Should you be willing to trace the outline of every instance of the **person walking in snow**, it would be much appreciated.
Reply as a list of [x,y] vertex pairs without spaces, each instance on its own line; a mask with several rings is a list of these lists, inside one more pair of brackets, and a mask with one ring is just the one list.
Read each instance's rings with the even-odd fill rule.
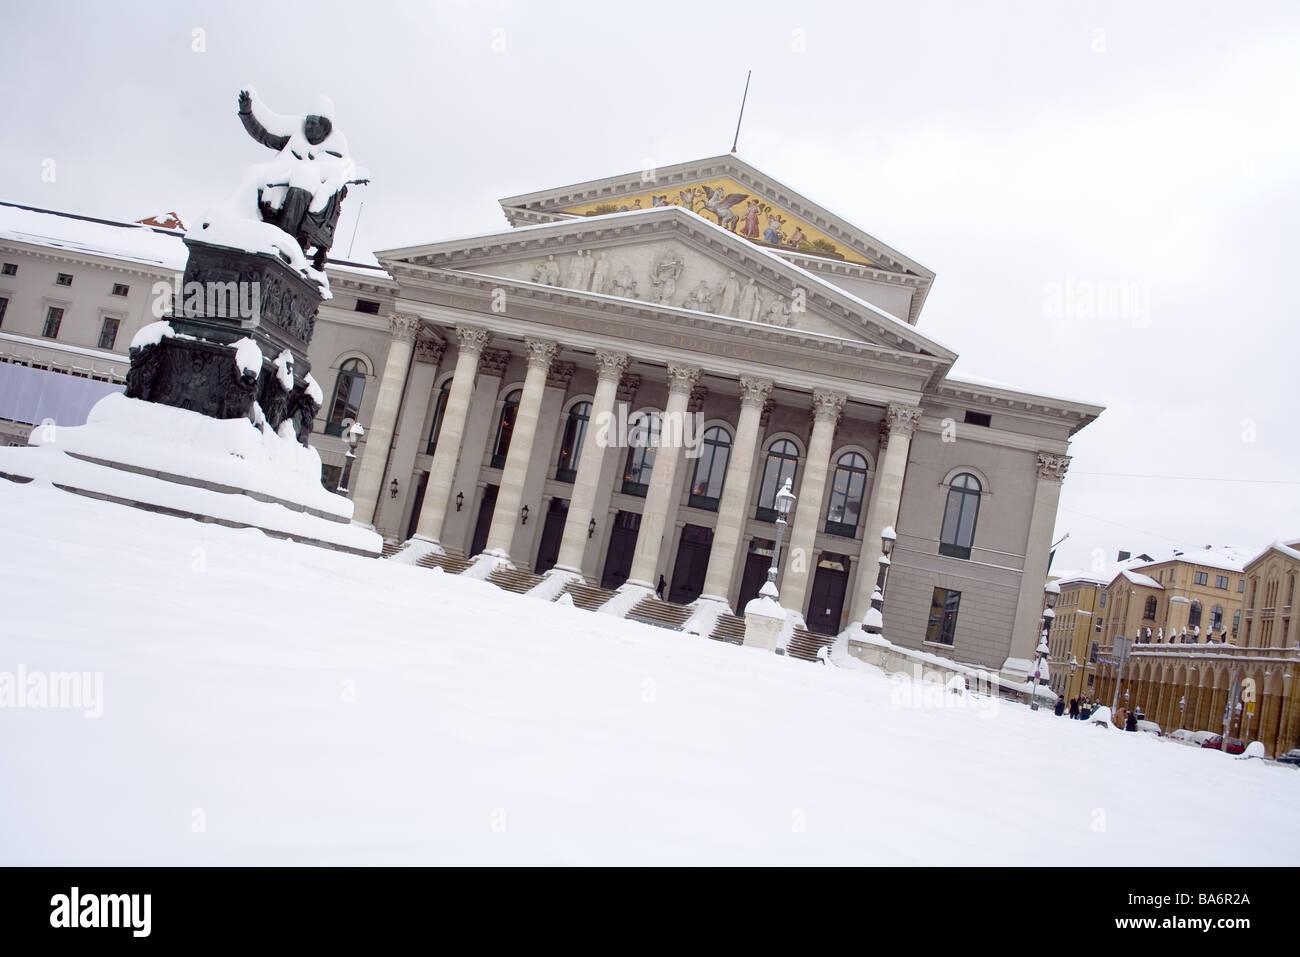
[[1131,711],[1129,711],[1126,716],[1124,723],[1124,727],[1126,731],[1136,732],[1137,728],[1137,719],[1135,713]]
[[655,592],[657,599],[664,600],[664,594],[667,584],[662,573],[659,577]]
[[1069,717],[1072,719],[1078,719],[1080,715],[1080,707],[1078,698],[1072,698],[1070,702],[1069,711]]
[[1058,697],[1058,700],[1055,706],[1054,712],[1056,716],[1062,716],[1065,711],[1065,700],[1063,696]]

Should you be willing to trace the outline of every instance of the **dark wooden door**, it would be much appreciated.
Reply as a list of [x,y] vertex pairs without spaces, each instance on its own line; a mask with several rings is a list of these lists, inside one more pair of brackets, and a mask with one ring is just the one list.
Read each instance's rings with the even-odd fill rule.
[[813,583],[806,618],[808,631],[825,635],[833,635],[839,632],[847,581],[847,572],[842,568],[829,567],[823,564],[818,566]]
[[552,568],[556,563],[563,535],[569,504],[567,499],[551,498],[533,572],[537,574],[543,574]]
[[630,573],[641,517],[638,513],[619,511],[616,515],[602,575],[601,587],[608,589],[616,589],[625,583]]
[[758,597],[759,591],[767,578],[767,573],[772,561],[773,540],[753,539],[750,543],[737,604],[735,608],[736,614],[743,615],[745,604]]
[[413,499],[413,503],[406,535],[408,540],[414,536],[417,530],[421,511],[427,487],[429,472],[422,472],[417,484]]
[[705,527],[687,524],[682,531],[672,579],[667,598],[671,601],[680,604],[688,604],[696,600],[702,592],[713,538],[712,530]]
[[470,556],[475,556],[481,553],[485,547],[489,533],[496,500],[499,489],[498,485],[487,485],[484,490],[470,551]]

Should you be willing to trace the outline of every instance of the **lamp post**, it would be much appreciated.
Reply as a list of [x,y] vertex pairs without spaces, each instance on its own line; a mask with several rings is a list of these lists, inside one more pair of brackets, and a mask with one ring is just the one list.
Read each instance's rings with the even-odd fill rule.
[[1074,687],[1075,676],[1080,664],[1077,660],[1077,656],[1072,654],[1069,664],[1070,672],[1070,678],[1067,690],[1071,698],[1077,699],[1079,696]]
[[881,554],[878,560],[878,570],[876,586],[872,596],[871,603],[863,624],[865,632],[874,637],[883,637],[883,603],[888,571],[891,564],[891,555],[897,536],[892,526],[887,526],[881,532]]
[[349,495],[348,485],[350,480],[350,474],[355,458],[355,450],[359,440],[365,433],[363,428],[358,422],[349,419],[344,421],[344,434],[349,446],[345,459],[345,466],[337,492],[343,495]]
[[779,598],[776,580],[779,571],[780,553],[788,517],[796,497],[791,490],[792,479],[787,478],[785,484],[775,497],[777,536],[771,564],[768,571],[767,581],[760,590],[760,594],[775,600]]
[[1048,644],[1052,622],[1055,616],[1054,609],[1060,594],[1060,587],[1054,582],[1049,582],[1045,587],[1045,607],[1043,613],[1040,640],[1035,652],[1036,657],[1030,705],[1033,712],[1038,710],[1037,694],[1042,668],[1043,661],[1049,653]]

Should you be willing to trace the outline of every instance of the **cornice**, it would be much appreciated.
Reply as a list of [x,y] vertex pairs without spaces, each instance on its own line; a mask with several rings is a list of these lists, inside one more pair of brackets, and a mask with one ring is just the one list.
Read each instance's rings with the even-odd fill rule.
[[182,270],[175,270],[167,266],[142,263],[132,259],[26,243],[11,239],[0,240],[0,250],[10,250],[17,254],[57,263],[69,263],[129,275],[170,282],[173,278],[182,274]]

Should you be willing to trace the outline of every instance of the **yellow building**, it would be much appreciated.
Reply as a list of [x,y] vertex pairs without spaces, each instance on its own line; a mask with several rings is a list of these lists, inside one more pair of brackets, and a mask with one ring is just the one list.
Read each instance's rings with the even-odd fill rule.
[[1071,575],[1056,582],[1061,591],[1049,640],[1049,670],[1051,677],[1051,687],[1068,701],[1087,696],[1095,682],[1095,652],[1102,634],[1104,609],[1102,602],[1106,594],[1106,582],[1104,578],[1086,575]]

